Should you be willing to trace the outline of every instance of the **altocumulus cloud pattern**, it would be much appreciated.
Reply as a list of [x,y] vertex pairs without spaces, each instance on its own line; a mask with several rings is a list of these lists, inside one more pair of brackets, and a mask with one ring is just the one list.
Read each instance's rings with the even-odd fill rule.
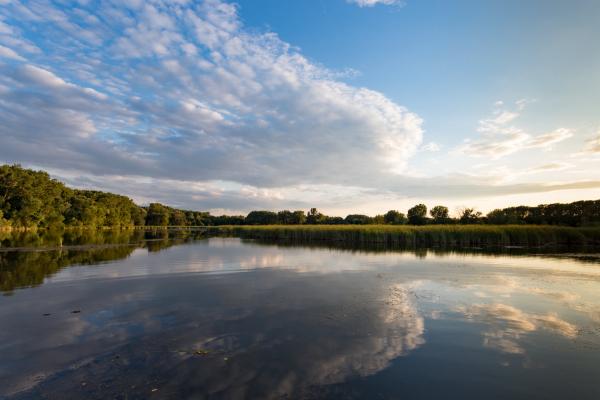
[[343,75],[308,60],[300,51],[270,32],[259,32],[244,28],[235,5],[215,0],[196,1],[131,1],[92,2],[8,1],[0,10],[0,158],[11,161],[30,162],[40,166],[100,175],[106,174],[201,182],[218,181],[264,188],[306,184],[339,184],[368,185],[369,176],[399,173],[422,141],[422,119],[377,92],[345,83]]

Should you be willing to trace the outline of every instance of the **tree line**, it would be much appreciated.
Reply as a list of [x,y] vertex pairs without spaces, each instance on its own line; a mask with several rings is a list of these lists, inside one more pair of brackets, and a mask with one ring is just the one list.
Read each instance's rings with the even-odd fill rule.
[[550,204],[531,207],[523,206],[492,210],[486,215],[472,208],[464,208],[457,217],[451,217],[447,207],[439,205],[429,209],[423,204],[416,205],[404,213],[394,210],[373,217],[361,214],[351,214],[345,217],[325,215],[313,207],[307,212],[302,210],[290,211],[252,211],[245,216],[212,215],[208,212],[176,209],[159,203],[152,203],[147,206],[136,205],[129,197],[101,191],[73,189],[50,177],[47,172],[25,169],[17,165],[1,165],[0,170],[0,227],[34,227],[45,228],[67,226],[78,227],[188,226],[243,225],[263,225],[282,224],[287,225],[310,224],[336,225],[347,224],[388,224],[393,225],[410,224],[415,225],[438,224],[541,224],[575,226],[600,225],[600,200],[580,201],[567,204]]

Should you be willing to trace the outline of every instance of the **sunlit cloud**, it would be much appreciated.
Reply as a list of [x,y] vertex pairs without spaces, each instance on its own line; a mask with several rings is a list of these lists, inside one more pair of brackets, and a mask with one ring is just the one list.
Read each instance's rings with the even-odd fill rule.
[[438,152],[441,150],[441,146],[438,144],[434,142],[429,142],[425,144],[420,148],[421,151],[434,152]]
[[538,173],[556,171],[561,171],[572,168],[574,165],[569,163],[561,162],[552,162],[554,163],[550,163],[537,166],[532,168],[527,171],[527,173]]
[[[0,84],[9,90],[3,98],[0,114],[2,141],[0,156],[5,159],[64,168],[66,163],[78,170],[96,174],[115,173],[144,174],[159,178],[218,180],[263,186],[367,180],[370,175],[402,171],[421,143],[421,119],[376,91],[351,86],[338,79],[339,74],[309,61],[300,52],[271,32],[262,33],[245,30],[235,5],[215,0],[191,4],[164,2],[101,5],[97,8],[55,7],[50,3],[11,3],[3,10],[6,21],[38,25],[46,31],[45,55],[30,54],[25,62],[0,65],[3,75]],[[31,110],[30,101],[40,102],[45,111],[42,115]],[[30,152],[32,140],[44,147],[44,151]],[[3,47],[4,54],[15,56],[14,49]]]
[[572,137],[574,133],[570,128],[559,128],[543,134],[533,135],[514,125],[513,121],[517,119],[528,104],[527,100],[521,100],[515,103],[516,110],[508,110],[504,108],[504,103],[498,101],[495,105],[495,109],[491,117],[479,121],[477,130],[482,137],[475,139],[466,139],[466,141],[454,151],[477,157],[489,157],[496,159],[521,151],[531,149],[547,149],[556,144]]
[[600,152],[600,131],[596,136],[587,140],[585,145],[584,150],[586,153],[599,154]]

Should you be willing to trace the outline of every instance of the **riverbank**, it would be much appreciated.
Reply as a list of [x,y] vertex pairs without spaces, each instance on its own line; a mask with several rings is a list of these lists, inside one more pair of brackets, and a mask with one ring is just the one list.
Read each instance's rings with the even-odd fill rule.
[[533,247],[565,247],[600,246],[600,227],[584,227],[580,228],[543,225],[427,225],[423,226],[401,225],[283,225],[235,226],[151,226],[125,227],[120,229],[71,227],[56,231],[40,229],[24,229],[20,228],[0,231],[0,248],[27,247],[61,247],[69,245],[109,244],[135,242],[146,236],[147,239],[181,234],[199,236],[230,236],[286,244],[323,244],[341,246],[374,245],[390,248],[431,247],[508,247],[512,246]]
[[578,228],[558,226],[516,225],[429,225],[423,226],[389,225],[269,225],[267,226],[228,226],[208,227],[208,234],[236,236],[243,238],[294,243],[333,243],[356,244],[380,244],[392,247],[433,246],[483,247],[488,246],[525,246],[532,247],[555,246],[600,246],[600,227],[592,227]]

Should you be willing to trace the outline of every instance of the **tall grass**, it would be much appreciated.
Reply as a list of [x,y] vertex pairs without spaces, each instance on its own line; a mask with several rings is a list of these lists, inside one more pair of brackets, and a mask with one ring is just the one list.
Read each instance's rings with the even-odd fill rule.
[[548,246],[577,246],[600,245],[600,227],[578,228],[554,226],[520,225],[438,225],[416,226],[364,225],[295,225],[291,226],[279,225],[267,226],[231,226],[209,227],[209,233],[236,236],[243,238],[296,243],[380,244],[393,247],[423,246],[444,247],[529,246],[533,247]]

